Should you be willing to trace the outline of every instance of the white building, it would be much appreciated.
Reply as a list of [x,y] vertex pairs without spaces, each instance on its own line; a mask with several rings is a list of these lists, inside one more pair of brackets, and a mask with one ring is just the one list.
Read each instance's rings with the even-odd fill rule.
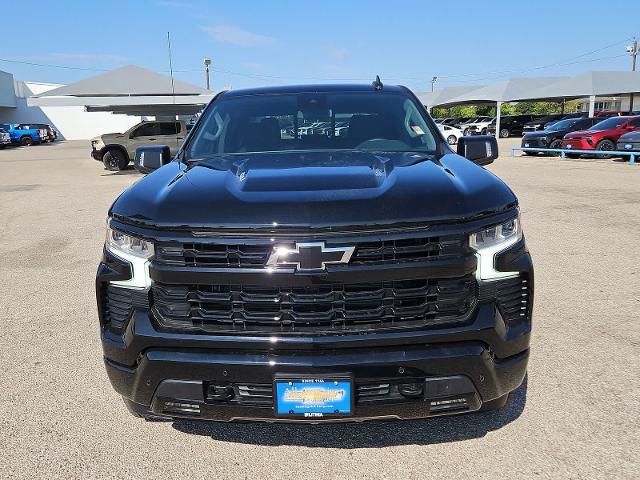
[[107,112],[86,112],[84,107],[80,106],[63,107],[53,106],[27,106],[27,98],[63,86],[58,84],[31,82],[15,80],[10,73],[0,71],[0,123],[43,123],[52,125],[60,134],[59,138],[71,140],[82,139],[88,139],[107,132],[123,132],[140,121],[141,117],[122,115],[117,115]]
[[[595,102],[594,107],[595,112],[606,111],[617,111],[628,112],[630,104],[630,96],[611,96],[609,97],[598,97]],[[577,108],[578,112],[589,112],[589,98],[583,98],[585,99],[580,99]],[[640,95],[634,97],[634,111],[640,110]]]

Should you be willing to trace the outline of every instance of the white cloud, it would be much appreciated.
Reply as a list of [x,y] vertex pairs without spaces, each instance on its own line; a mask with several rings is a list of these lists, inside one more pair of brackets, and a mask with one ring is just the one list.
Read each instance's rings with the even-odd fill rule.
[[322,46],[322,51],[327,55],[332,58],[339,59],[347,58],[350,54],[350,52],[347,48],[330,44],[325,44],[327,45]]
[[178,8],[189,8],[193,6],[189,3],[187,2],[168,0],[162,0],[164,1],[159,1],[156,3],[160,6]]
[[238,46],[249,47],[258,46],[276,42],[274,38],[267,36],[244,30],[238,27],[231,25],[218,25],[216,26],[201,26],[200,28],[216,41],[222,43],[226,43]]

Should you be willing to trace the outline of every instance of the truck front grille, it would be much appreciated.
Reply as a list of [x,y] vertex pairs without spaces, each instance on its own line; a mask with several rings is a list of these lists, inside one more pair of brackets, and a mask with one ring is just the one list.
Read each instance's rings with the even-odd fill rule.
[[[338,242],[326,242],[327,247],[346,246],[356,246],[355,251],[350,261],[350,265],[370,265],[406,262],[415,262],[442,259],[458,258],[468,253],[464,236],[426,236],[422,235],[412,238],[408,238],[372,241],[362,241],[358,240]],[[160,264],[182,266],[218,268],[263,268],[274,248],[274,242],[264,242],[255,244],[247,243],[209,243],[204,241],[195,243],[161,243],[156,246],[156,262]],[[277,242],[278,246],[295,248],[295,241]]]
[[317,285],[299,287],[234,285],[174,285],[155,283],[152,288],[153,314],[160,327],[168,330],[206,333],[237,332],[252,333],[346,333],[376,331],[386,329],[449,325],[466,321],[475,306],[477,285],[475,278],[469,275],[452,279],[425,279],[367,283]]

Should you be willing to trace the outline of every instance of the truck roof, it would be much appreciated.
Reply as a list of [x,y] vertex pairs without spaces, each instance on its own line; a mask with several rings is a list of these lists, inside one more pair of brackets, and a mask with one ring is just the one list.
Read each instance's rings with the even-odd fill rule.
[[[257,95],[270,94],[278,94],[314,92],[367,92],[376,91],[371,84],[310,84],[308,85],[276,86],[252,88],[247,89],[229,90],[224,93],[224,97],[235,96]],[[388,85],[384,84],[382,91],[398,93],[407,91],[406,87],[395,85]]]

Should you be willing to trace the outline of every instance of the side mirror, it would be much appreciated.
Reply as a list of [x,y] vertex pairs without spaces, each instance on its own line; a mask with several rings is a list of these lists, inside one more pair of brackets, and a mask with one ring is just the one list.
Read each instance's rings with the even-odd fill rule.
[[457,145],[457,153],[462,156],[475,163],[482,166],[492,163],[498,156],[498,144],[496,138],[493,136],[466,136],[460,138]]
[[157,146],[148,146],[138,147],[135,152],[134,165],[135,169],[145,174],[155,170],[167,164],[171,161],[171,155],[169,147],[165,145],[159,145]]

